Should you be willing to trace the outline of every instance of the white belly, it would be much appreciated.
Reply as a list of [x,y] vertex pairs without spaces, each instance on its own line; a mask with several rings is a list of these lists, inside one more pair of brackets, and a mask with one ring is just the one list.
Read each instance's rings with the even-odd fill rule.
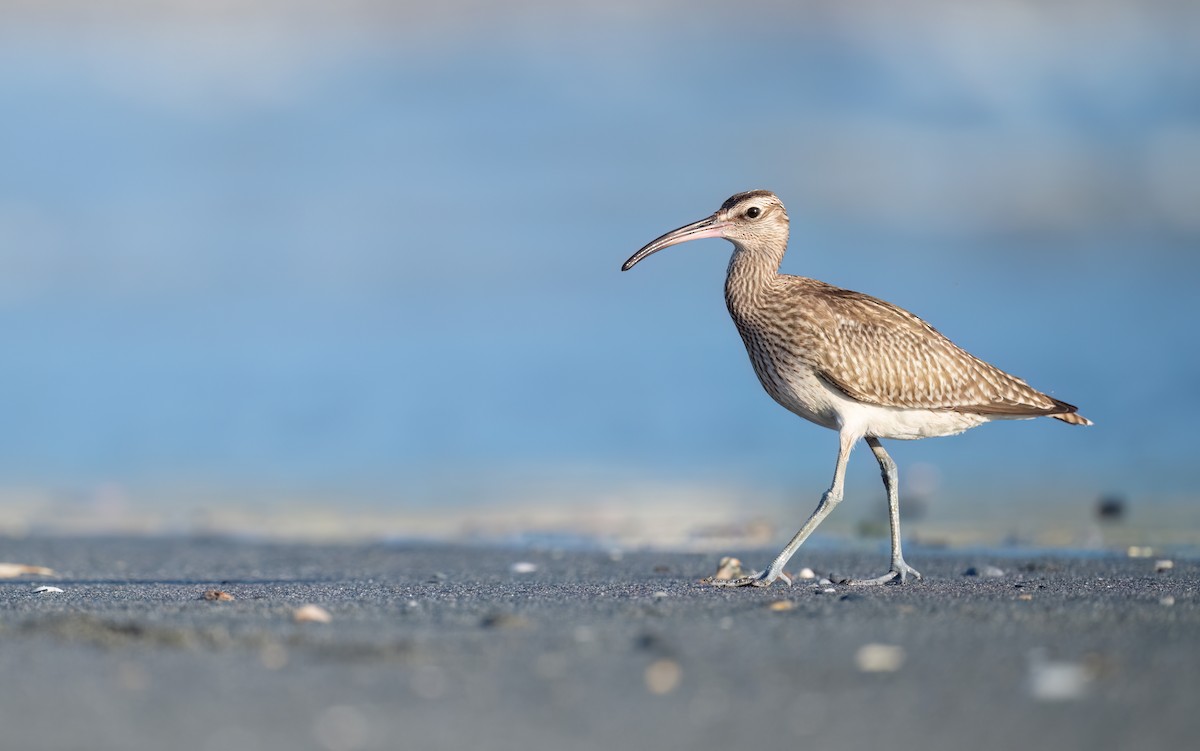
[[887,407],[862,403],[843,397],[845,405],[841,414],[844,426],[857,434],[870,437],[909,440],[930,437],[954,435],[989,421],[990,417],[944,410],[929,410]]
[[784,377],[772,367],[761,370],[755,364],[761,381],[766,389],[780,404],[794,413],[821,426],[839,431],[848,430],[854,435],[880,438],[908,440],[957,434],[988,421],[990,417],[944,410],[930,410],[879,406],[856,401],[819,378],[808,368],[788,368],[789,375]]

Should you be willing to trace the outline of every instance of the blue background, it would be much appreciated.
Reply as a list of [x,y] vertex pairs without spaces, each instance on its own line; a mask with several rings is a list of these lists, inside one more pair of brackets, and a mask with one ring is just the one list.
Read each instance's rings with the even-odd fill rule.
[[[306,3],[58,5],[0,8],[0,497],[38,504],[200,508],[293,497],[347,508],[444,509],[546,495],[583,503],[655,502],[645,488],[717,486],[749,507],[796,500],[805,511],[829,483],[836,438],[775,406],[758,386],[720,295],[729,246],[716,240],[676,247],[621,275],[620,262],[656,235],[709,214],[732,192],[763,187],[779,193],[792,215],[792,245],[783,270],[870,293],[913,310],[965,348],[1079,408],[1098,425],[1084,431],[1050,421],[992,424],[955,439],[892,446],[908,488],[939,503],[1089,503],[1110,492],[1146,507],[1195,504],[1194,424],[1200,405],[1196,337],[1200,216],[1200,49],[1194,43],[1198,7],[1168,2],[826,4],[622,2],[565,9],[554,3],[362,3],[337,9]],[[852,462],[850,494],[882,496],[868,451]]]

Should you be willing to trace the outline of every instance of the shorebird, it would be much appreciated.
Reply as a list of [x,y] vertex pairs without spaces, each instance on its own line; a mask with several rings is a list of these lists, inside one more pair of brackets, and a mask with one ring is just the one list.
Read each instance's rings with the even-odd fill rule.
[[896,465],[884,448],[880,439],[908,440],[957,434],[992,420],[1051,417],[1072,425],[1092,425],[1072,405],[1039,392],[1020,379],[968,354],[916,315],[877,298],[808,278],[778,273],[789,238],[789,220],[782,201],[770,191],[756,190],[732,195],[713,215],[664,234],[635,252],[621,267],[625,272],[650,255],[672,245],[705,238],[724,238],[734,245],[725,283],[725,301],[762,386],[779,404],[807,420],[838,432],[839,446],[832,484],[799,530],[766,570],[735,579],[711,583],[723,586],[766,586],[779,579],[791,584],[783,569],[789,559],[843,498],[845,469],[854,443],[863,438],[878,461],[888,499],[891,551],[890,570],[878,577],[847,582],[853,584],[901,583],[922,575],[906,563],[902,554]]

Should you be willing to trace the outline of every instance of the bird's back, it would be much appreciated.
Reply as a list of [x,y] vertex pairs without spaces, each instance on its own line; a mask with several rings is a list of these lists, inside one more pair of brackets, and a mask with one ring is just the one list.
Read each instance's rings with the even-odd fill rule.
[[742,298],[727,297],[729,308],[765,387],[783,402],[770,379],[779,376],[762,370],[804,370],[802,377],[814,376],[857,403],[906,410],[927,410],[953,412],[986,419],[1050,416],[1075,424],[1091,424],[1076,413],[1076,408],[1030,387],[1026,382],[965,352],[918,316],[882,300],[804,277],[777,275],[770,285]]

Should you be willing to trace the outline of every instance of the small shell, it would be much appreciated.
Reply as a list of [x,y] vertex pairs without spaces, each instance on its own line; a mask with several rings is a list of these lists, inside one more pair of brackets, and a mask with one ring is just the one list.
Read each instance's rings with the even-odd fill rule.
[[805,567],[800,570],[797,574],[797,578],[807,580],[817,578],[815,573],[810,567]]
[[973,566],[966,569],[963,573],[964,576],[973,577],[978,576],[995,578],[1004,576],[1005,572],[1001,568],[991,565],[986,565],[981,567],[977,567]]
[[486,615],[481,619],[480,624],[483,628],[492,629],[521,629],[528,628],[531,624],[527,619],[517,614],[501,612],[496,612]]
[[1169,559],[1161,559],[1156,561],[1155,568],[1156,573],[1163,573],[1169,570],[1173,569],[1174,565],[1173,561]]
[[235,598],[227,592],[219,590],[207,590],[200,598],[207,601],[233,601]]
[[47,567],[5,562],[0,562],[0,579],[11,578],[15,578],[24,575],[32,575],[53,576],[57,575],[55,571]]
[[533,573],[538,570],[538,566],[536,563],[525,561],[520,561],[512,564],[510,568],[512,573],[523,574]]
[[1095,668],[1087,663],[1048,659],[1046,649],[1039,648],[1031,651],[1029,657],[1027,689],[1033,698],[1040,701],[1053,702],[1068,701],[1081,699],[1088,693],[1089,685],[1095,676]]
[[768,609],[773,612],[784,612],[793,610],[797,607],[795,602],[790,600],[777,600],[772,602],[768,605]]
[[316,623],[327,623],[331,622],[332,618],[331,614],[325,609],[318,605],[312,604],[306,604],[297,608],[293,614],[293,619],[299,623],[311,622]]
[[61,593],[65,591],[60,588],[52,586],[40,586],[33,590],[34,593],[42,594],[45,593]]
[[680,664],[674,660],[667,658],[661,658],[650,664],[645,670],[644,679],[647,690],[652,694],[661,695],[669,694],[679,686],[682,676],[682,670]]
[[856,651],[855,660],[858,669],[863,672],[895,672],[903,665],[906,655],[904,648],[900,646],[875,643],[864,644]]
[[727,581],[743,577],[745,574],[742,564],[739,559],[729,556],[725,556],[720,559],[717,572],[712,578],[717,581]]

